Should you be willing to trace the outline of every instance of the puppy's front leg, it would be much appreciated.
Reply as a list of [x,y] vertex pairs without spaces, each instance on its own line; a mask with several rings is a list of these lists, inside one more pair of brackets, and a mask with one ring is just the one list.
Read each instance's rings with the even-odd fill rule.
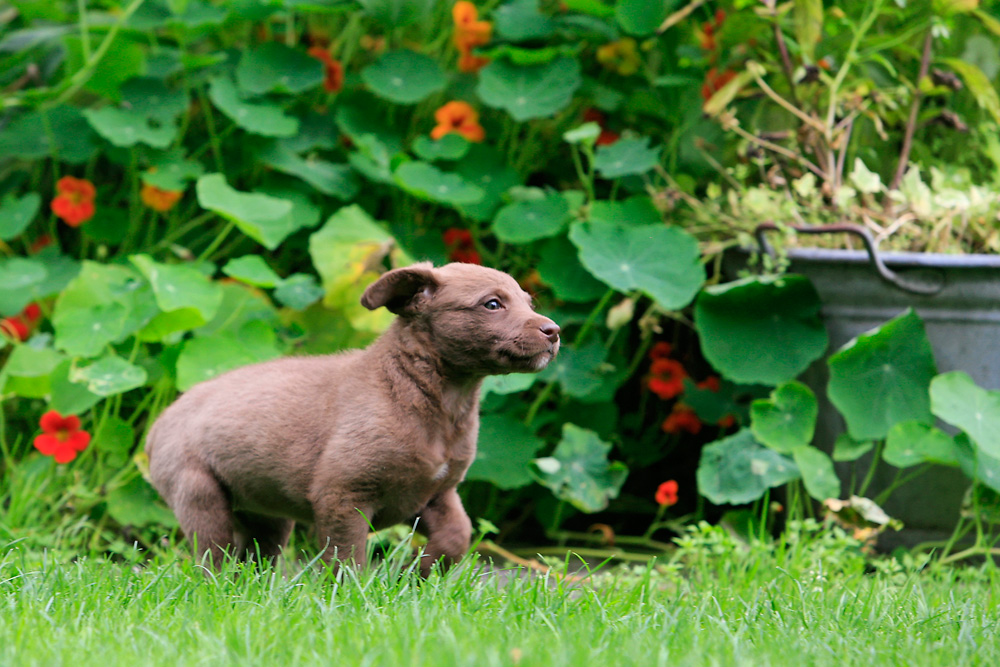
[[437,561],[442,560],[445,567],[449,567],[466,554],[469,548],[472,530],[471,522],[454,487],[433,498],[418,518],[428,536],[428,540],[420,566],[422,576],[426,578]]
[[372,514],[372,508],[355,502],[348,497],[338,496],[333,493],[329,493],[315,503],[315,527],[320,547],[324,549],[323,560],[328,563],[336,559],[345,564],[354,562],[363,565],[366,561],[366,542],[369,529],[369,518]]

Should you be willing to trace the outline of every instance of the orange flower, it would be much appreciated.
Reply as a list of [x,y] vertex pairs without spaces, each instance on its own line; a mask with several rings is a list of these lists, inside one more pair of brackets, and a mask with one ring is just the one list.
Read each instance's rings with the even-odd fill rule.
[[76,458],[78,452],[85,450],[89,444],[91,438],[90,434],[80,429],[80,419],[75,416],[64,417],[55,410],[50,410],[41,417],[40,424],[43,434],[36,436],[33,445],[44,455],[54,457],[57,463],[66,463]]
[[69,176],[65,176],[56,183],[57,196],[51,201],[51,209],[53,213],[72,227],[77,227],[92,218],[96,209],[94,202],[96,194],[96,189],[90,181]]
[[457,228],[450,228],[442,234],[443,240],[449,252],[448,256],[450,261],[457,262],[481,265],[481,257],[475,249],[475,245],[471,234],[468,230]]
[[12,316],[0,320],[0,336],[22,342],[28,339],[30,332],[29,324],[20,316]]
[[160,212],[168,212],[180,200],[183,195],[183,191],[164,190],[148,183],[144,183],[140,193],[141,200],[146,206]]
[[652,348],[649,353],[649,358],[653,360],[668,358],[672,352],[672,346],[669,342],[663,341],[658,341]]
[[471,142],[482,142],[486,136],[484,130],[479,123],[478,113],[468,103],[461,101],[451,101],[439,108],[435,113],[435,119],[438,124],[430,133],[431,138],[437,140],[450,133],[456,132]]
[[478,19],[478,11],[472,3],[464,0],[459,0],[453,7],[452,13],[455,27],[453,35],[453,41],[460,54],[458,66],[461,72],[475,72],[489,62],[488,58],[479,57],[472,54],[472,49],[486,44],[490,41],[492,33],[492,23]]
[[311,56],[318,59],[323,63],[325,70],[324,89],[328,92],[338,92],[342,89],[344,81],[344,73],[342,64],[338,61],[333,59],[331,55],[327,49],[321,46],[314,46],[309,49],[307,53]]
[[674,480],[669,480],[660,484],[655,495],[655,500],[659,505],[668,507],[674,505],[678,502],[678,494],[679,484]]
[[681,363],[675,360],[666,358],[654,359],[651,368],[651,376],[648,382],[649,389],[662,399],[667,400],[674,398],[684,392],[683,380],[689,376]]
[[702,427],[702,423],[694,411],[687,406],[680,403],[676,403],[671,413],[662,424],[662,430],[668,433],[674,434],[678,434],[684,431],[693,434],[699,433]]

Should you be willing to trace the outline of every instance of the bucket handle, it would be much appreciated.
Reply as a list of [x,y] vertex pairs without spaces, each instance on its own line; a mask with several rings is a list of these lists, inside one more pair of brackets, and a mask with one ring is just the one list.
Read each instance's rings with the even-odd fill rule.
[[921,295],[933,295],[939,293],[943,287],[943,281],[933,284],[910,281],[887,267],[878,253],[877,244],[868,229],[859,225],[848,223],[821,225],[788,225],[783,228],[772,222],[765,222],[758,225],[754,232],[761,251],[773,257],[775,252],[766,239],[766,232],[787,228],[803,234],[847,233],[859,237],[864,245],[872,266],[883,280],[903,291]]

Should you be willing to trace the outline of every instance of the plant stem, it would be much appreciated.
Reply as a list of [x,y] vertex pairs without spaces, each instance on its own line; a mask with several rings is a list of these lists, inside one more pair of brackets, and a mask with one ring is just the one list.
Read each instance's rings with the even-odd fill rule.
[[914,90],[912,103],[904,135],[903,142],[896,171],[889,189],[898,189],[906,170],[922,99],[922,93],[920,88],[921,82],[928,74],[933,42],[932,30],[928,29],[924,41],[920,67]]
[[229,234],[235,227],[235,222],[229,221],[224,229],[216,237],[202,253],[198,256],[197,261],[201,262],[207,260],[218,248]]

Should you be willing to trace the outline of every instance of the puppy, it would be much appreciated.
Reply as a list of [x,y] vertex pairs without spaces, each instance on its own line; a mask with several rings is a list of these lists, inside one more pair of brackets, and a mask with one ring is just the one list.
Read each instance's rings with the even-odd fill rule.
[[447,566],[468,552],[472,526],[456,491],[477,451],[479,386],[486,375],[540,371],[558,354],[560,326],[533,311],[530,296],[507,274],[481,266],[455,263],[436,268],[427,262],[386,272],[365,291],[360,302],[369,309],[385,307],[398,316],[388,330],[367,348],[329,356],[289,357],[236,369],[193,387],[162,413],[149,432],[146,443],[152,482],[172,509],[199,557],[209,556],[217,568],[226,549],[245,559],[254,553],[273,558],[285,547],[295,521],[312,522],[326,559],[363,560],[369,521],[376,529],[419,519],[418,528],[429,536],[420,570],[425,577],[439,559]]

